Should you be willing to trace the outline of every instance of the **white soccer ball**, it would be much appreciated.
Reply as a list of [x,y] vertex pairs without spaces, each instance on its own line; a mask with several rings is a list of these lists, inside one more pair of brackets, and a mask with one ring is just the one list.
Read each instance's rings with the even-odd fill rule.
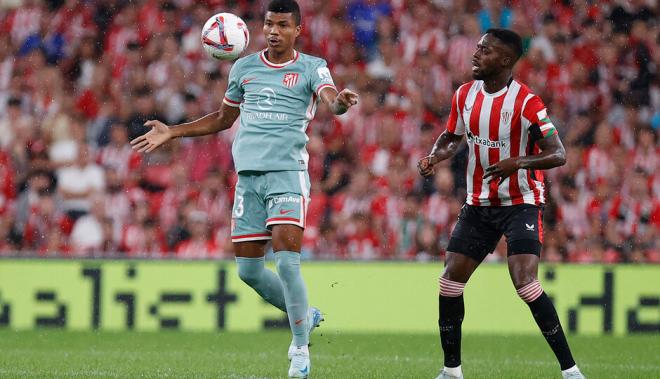
[[223,60],[235,60],[246,49],[249,43],[249,32],[246,23],[239,17],[230,13],[219,13],[209,18],[206,22],[202,30],[201,40],[205,50],[212,58]]

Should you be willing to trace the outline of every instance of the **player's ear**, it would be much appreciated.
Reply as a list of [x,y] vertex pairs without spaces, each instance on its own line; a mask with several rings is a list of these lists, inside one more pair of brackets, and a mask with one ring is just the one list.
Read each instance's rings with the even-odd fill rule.
[[300,34],[302,30],[302,26],[301,25],[297,25],[296,28],[296,36],[297,38]]
[[512,62],[512,58],[510,56],[506,56],[502,59],[502,63],[504,67],[508,67],[510,66]]

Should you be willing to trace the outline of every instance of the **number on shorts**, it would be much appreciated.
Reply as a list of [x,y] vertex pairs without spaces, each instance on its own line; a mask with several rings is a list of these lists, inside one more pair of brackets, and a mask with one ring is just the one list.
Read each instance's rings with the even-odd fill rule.
[[236,217],[240,217],[242,216],[244,212],[244,208],[243,201],[244,200],[243,196],[239,195],[237,195],[236,198],[236,204],[234,213]]

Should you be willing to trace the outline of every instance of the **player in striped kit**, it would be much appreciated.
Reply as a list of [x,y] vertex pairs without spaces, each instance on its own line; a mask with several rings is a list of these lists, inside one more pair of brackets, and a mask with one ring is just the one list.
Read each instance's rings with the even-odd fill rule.
[[512,69],[522,53],[522,40],[516,33],[505,29],[490,29],[480,40],[472,59],[472,75],[475,80],[462,85],[454,94],[447,129],[437,140],[430,154],[419,161],[418,166],[421,176],[432,175],[434,165],[453,156],[464,139],[468,140],[469,156],[467,170],[467,198],[449,243],[444,272],[440,279],[439,310],[439,323],[441,342],[444,353],[444,367],[437,379],[463,378],[460,355],[461,325],[464,315],[463,290],[469,278],[486,256],[493,251],[503,234],[507,239],[509,272],[517,293],[528,305],[542,333],[559,361],[563,378],[579,379],[584,378],[574,361],[553,304],[542,288],[537,277],[538,265],[543,239],[542,217],[545,194],[542,170],[564,165],[566,159],[564,148],[540,98],[532,93],[529,88],[512,78]]

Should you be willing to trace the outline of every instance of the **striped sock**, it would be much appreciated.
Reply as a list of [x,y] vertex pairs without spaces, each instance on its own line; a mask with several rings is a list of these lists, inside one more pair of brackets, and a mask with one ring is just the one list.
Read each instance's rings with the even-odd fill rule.
[[465,283],[463,283],[452,281],[443,277],[439,278],[440,296],[453,297],[458,297],[462,295],[465,287]]
[[543,292],[543,290],[538,280],[535,280],[517,290],[517,292],[520,298],[527,303],[530,303],[537,299]]

